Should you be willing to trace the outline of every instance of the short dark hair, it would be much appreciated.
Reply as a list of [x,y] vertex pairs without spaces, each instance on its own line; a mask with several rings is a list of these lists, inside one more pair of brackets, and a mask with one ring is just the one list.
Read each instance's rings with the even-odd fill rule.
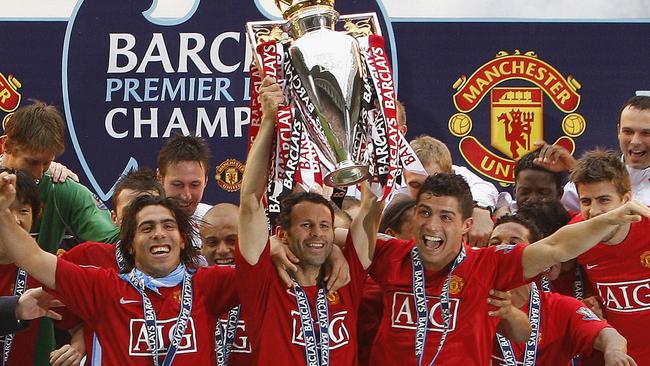
[[526,228],[529,232],[530,236],[529,244],[537,241],[541,239],[542,237],[538,228],[533,222],[526,218],[518,214],[513,215],[506,215],[502,216],[496,220],[495,227],[507,223],[514,223],[519,224]]
[[125,210],[121,226],[120,235],[119,249],[122,253],[126,262],[126,265],[123,271],[128,272],[135,266],[134,255],[128,251],[131,246],[136,233],[138,223],[136,222],[137,213],[141,211],[144,207],[157,205],[162,206],[170,210],[176,221],[181,238],[184,241],[185,245],[180,254],[180,260],[189,269],[197,269],[200,265],[200,250],[193,245],[193,237],[196,231],[192,225],[190,217],[180,206],[176,199],[162,196],[141,195],[135,198]]
[[130,171],[122,176],[116,184],[114,189],[113,198],[113,206],[117,205],[116,199],[123,190],[128,189],[139,192],[155,192],[159,195],[164,195],[165,193],[162,185],[152,170],[148,168],[139,168]]
[[62,115],[55,107],[33,99],[32,104],[19,108],[10,118],[7,122],[5,128],[6,139],[5,146],[5,150],[10,151],[14,149],[23,149],[38,152],[45,151],[56,156],[61,155],[65,149],[65,123]]
[[634,108],[640,110],[650,110],[650,96],[634,96],[626,101],[622,106],[619,111],[619,117],[622,113],[627,107]]
[[463,220],[472,216],[474,203],[469,185],[462,176],[451,173],[438,173],[428,177],[424,182],[417,196],[417,203],[419,204],[423,194],[430,194],[438,197],[447,196],[455,197],[457,199]]
[[533,198],[518,207],[517,216],[527,219],[533,223],[539,230],[542,237],[543,238],[551,235],[562,227],[568,224],[571,219],[571,216],[564,207],[561,202],[556,200],[552,201],[541,200]]
[[331,202],[318,193],[310,192],[297,192],[287,195],[281,202],[281,209],[277,219],[276,224],[284,230],[288,230],[291,225],[291,213],[294,206],[305,201],[317,204],[321,204],[326,206],[330,210],[331,214],[332,224],[334,221],[334,209]]
[[570,176],[571,181],[577,184],[586,184],[602,182],[610,182],[614,184],[617,192],[621,195],[631,192],[631,182],[629,174],[621,158],[619,153],[612,150],[596,149],[585,152],[577,162]]
[[184,161],[195,161],[203,166],[207,174],[210,168],[211,154],[209,146],[202,137],[194,136],[185,136],[177,134],[167,140],[159,152],[157,160],[157,166],[161,175],[165,176],[168,166]]
[[541,166],[534,163],[534,159],[539,158],[540,150],[538,149],[527,154],[518,160],[515,166],[514,173],[516,182],[519,175],[522,171],[527,170],[534,170],[538,171],[545,172],[553,176],[556,186],[559,193],[563,188],[563,174],[551,171]]
[[41,205],[39,190],[38,186],[32,177],[27,173],[23,171],[3,168],[1,171],[11,173],[16,175],[16,200],[23,204],[28,204],[32,209],[32,219],[35,220],[40,213]]
[[416,201],[409,197],[402,199],[395,199],[387,206],[382,215],[379,230],[380,233],[385,233],[389,228],[401,234],[401,228],[407,218],[405,214],[416,206]]

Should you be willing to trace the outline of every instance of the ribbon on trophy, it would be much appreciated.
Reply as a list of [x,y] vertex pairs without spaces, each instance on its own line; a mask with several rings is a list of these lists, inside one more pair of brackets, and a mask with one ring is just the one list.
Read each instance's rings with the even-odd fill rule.
[[[325,186],[333,187],[332,201],[342,202],[347,187],[368,179],[373,193],[381,199],[388,199],[396,185],[403,184],[401,175],[403,167],[426,175],[421,164],[400,133],[397,124],[397,101],[391,67],[376,14],[372,13],[340,16],[334,9],[332,1],[325,0],[277,1],[279,7],[283,4],[290,6],[283,13],[286,21],[247,22],[247,34],[255,52],[254,64],[251,68],[251,120],[249,130],[249,143],[253,141],[262,119],[261,106],[257,98],[262,76],[273,76],[283,88],[288,103],[278,109],[276,118],[277,130],[270,169],[267,197],[268,213],[272,226],[279,213],[281,198],[299,188],[306,191],[326,192]],[[340,24],[345,31],[335,30]]]

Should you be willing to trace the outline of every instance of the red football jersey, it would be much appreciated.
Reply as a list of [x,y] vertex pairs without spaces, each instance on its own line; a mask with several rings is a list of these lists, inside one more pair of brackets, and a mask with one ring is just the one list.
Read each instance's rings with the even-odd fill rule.
[[358,327],[358,331],[359,337],[358,341],[359,353],[359,365],[362,366],[370,365],[370,356],[374,339],[382,319],[383,309],[383,292],[379,284],[368,275],[364,283],[362,298],[359,310]]
[[650,223],[646,217],[640,222],[632,224],[625,240],[619,244],[611,245],[600,243],[585,253],[578,257],[596,294],[600,297],[603,305],[603,312],[608,322],[615,328],[628,340],[628,354],[640,365],[650,365],[650,348],[647,344],[647,335],[650,328],[650,234]]
[[[236,250],[237,279],[239,294],[243,308],[246,312],[247,331],[251,338],[255,365],[306,365],[304,343],[299,314],[293,289],[286,288],[277,275],[270,257],[270,246],[268,242],[256,265],[252,266]],[[357,315],[363,282],[367,274],[360,262],[349,236],[344,252],[350,268],[351,282],[337,291],[334,296],[328,296],[329,313],[330,365],[357,365]],[[319,286],[308,286],[303,288],[307,295],[314,322],[316,322],[315,301]]]
[[[37,319],[31,321],[28,328],[15,333],[12,343],[11,351],[6,366],[16,366],[31,365],[34,361],[36,340],[38,336],[40,321]],[[18,268],[13,264],[0,265],[0,296],[13,296]],[[27,275],[27,284],[26,289],[40,287],[41,285],[38,281],[34,280],[31,276]],[[0,358],[4,345],[4,337],[0,337]]]
[[[57,289],[53,292],[86,322],[92,324],[102,348],[101,352],[96,352],[92,355],[96,360],[101,359],[102,364],[113,365],[152,365],[152,357],[146,339],[146,332],[141,295],[132,285],[119,277],[115,271],[93,267],[80,267],[59,258],[57,265],[56,275]],[[233,267],[214,267],[198,269],[193,278],[193,305],[186,331],[180,343],[174,363],[180,365],[215,364],[214,343],[214,330],[218,317],[238,303],[234,282],[235,276]],[[170,288],[159,288],[160,294],[150,290],[145,290],[156,312],[159,333],[161,362],[169,346],[180,308],[181,285]]]
[[[594,342],[600,331],[609,326],[606,321],[601,320],[580,301],[573,298],[555,293],[540,291],[541,306],[540,327],[536,365],[567,366],[571,364],[571,359],[577,355],[587,355],[591,353]],[[525,343],[511,343],[518,365],[523,365]],[[493,365],[505,365],[502,353],[497,341],[494,342]],[[521,310],[527,313],[529,309],[527,304]]]
[[[476,248],[465,247],[467,256],[453,273],[450,289],[450,327],[445,344],[435,365],[489,365],[492,352],[492,345],[498,320],[488,316],[489,307],[487,300],[491,289],[509,290],[527,282],[523,277],[522,257],[524,244]],[[370,272],[384,290],[384,305],[383,318],[372,349],[370,365],[417,365],[415,353],[415,337],[417,318],[412,285],[413,279],[411,252],[415,242],[392,238],[388,240],[378,240]],[[422,363],[428,365],[436,353],[443,330],[443,323],[439,297],[448,273],[425,271],[426,292],[429,310],[429,318],[425,351]]]

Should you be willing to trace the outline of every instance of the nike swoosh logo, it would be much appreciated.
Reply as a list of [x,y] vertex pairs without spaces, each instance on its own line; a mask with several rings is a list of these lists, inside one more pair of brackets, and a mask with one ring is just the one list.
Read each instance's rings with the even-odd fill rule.
[[127,300],[123,297],[118,301],[123,305],[133,303],[138,303],[141,301],[137,300]]
[[598,264],[595,264],[591,265],[586,265],[586,269],[592,269],[598,266]]

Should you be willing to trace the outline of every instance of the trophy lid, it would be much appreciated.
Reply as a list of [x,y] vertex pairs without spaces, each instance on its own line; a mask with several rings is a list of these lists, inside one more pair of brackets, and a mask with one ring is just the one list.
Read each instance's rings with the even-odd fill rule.
[[309,7],[315,6],[331,8],[333,11],[335,0],[275,0],[275,4],[282,13],[285,20],[289,20],[292,16],[300,11]]

